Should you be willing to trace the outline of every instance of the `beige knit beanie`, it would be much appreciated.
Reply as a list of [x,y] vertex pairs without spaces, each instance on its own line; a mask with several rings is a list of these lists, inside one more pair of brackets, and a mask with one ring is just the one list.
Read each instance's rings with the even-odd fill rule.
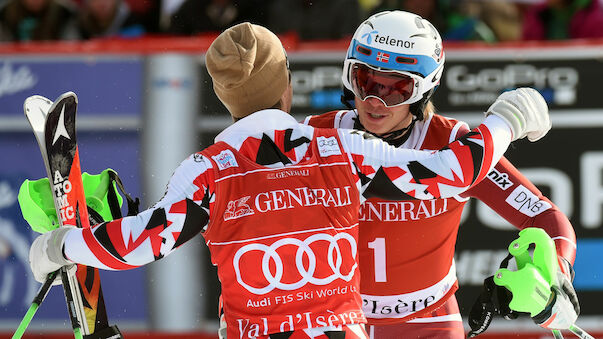
[[276,35],[264,27],[246,22],[232,27],[220,34],[210,46],[206,54],[206,66],[213,81],[213,87],[216,94],[234,118],[242,118],[254,112],[274,106],[279,100],[289,84],[286,54],[280,41]]

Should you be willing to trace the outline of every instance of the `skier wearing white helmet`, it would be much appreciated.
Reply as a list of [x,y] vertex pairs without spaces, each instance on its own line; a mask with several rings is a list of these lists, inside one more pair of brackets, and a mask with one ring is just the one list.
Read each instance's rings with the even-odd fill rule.
[[[344,64],[342,79],[345,88],[351,91],[363,101],[371,97],[378,100],[387,107],[396,107],[405,104],[417,104],[411,108],[419,120],[422,120],[422,107],[430,98],[438,84],[442,74],[445,58],[443,50],[441,37],[437,31],[428,21],[408,12],[396,11],[376,14],[364,22],[356,31],[350,44]],[[385,94],[383,86],[376,86],[373,77],[377,77],[390,80],[390,91]]]
[[[315,128],[298,123],[290,114],[292,90],[286,53],[278,37],[264,27],[245,22],[225,30],[211,44],[205,56],[205,62],[216,94],[227,108],[235,122],[217,136],[214,144],[186,158],[174,172],[160,201],[137,215],[102,223],[88,228],[61,227],[38,236],[30,248],[30,266],[37,281],[44,282],[49,274],[64,266],[79,264],[110,270],[132,269],[159,260],[199,234],[204,237],[221,283],[227,337],[265,339],[324,338],[367,339],[360,289],[357,246],[360,203],[373,195],[401,200],[449,197],[468,189],[483,178],[502,155],[511,141],[526,137],[536,141],[551,128],[545,101],[528,97],[520,102],[516,95],[494,107],[475,130],[436,152],[397,149],[361,131]],[[418,186],[414,179],[429,172],[430,184]],[[453,170],[462,174],[457,178],[448,178]]]
[[[350,44],[344,64],[342,79],[345,89],[346,100],[353,100],[355,96],[360,99],[357,103],[360,124],[373,133],[386,134],[388,139],[397,139],[403,135],[403,128],[411,129],[416,121],[423,120],[425,107],[438,84],[443,72],[445,56],[440,36],[436,29],[426,20],[408,12],[397,11],[377,13],[367,20],[357,29]],[[387,108],[379,111],[379,106]]]
[[[359,250],[363,309],[369,325],[367,330],[372,338],[464,338],[465,334],[459,309],[454,293],[458,288],[454,259],[455,244],[463,206],[472,197],[478,198],[519,229],[531,226],[541,227],[554,239],[563,276],[558,279],[571,280],[576,248],[575,233],[567,217],[504,157],[490,173],[489,177],[466,192],[452,198],[421,201],[398,202],[372,198],[361,205],[360,216]],[[417,15],[401,11],[388,11],[375,14],[361,24],[352,38],[343,67],[344,101],[350,105],[350,109],[330,112],[306,118],[305,123],[315,127],[332,128],[353,128],[367,131],[397,147],[418,150],[436,150],[469,131],[466,123],[435,114],[430,99],[440,82],[444,66],[445,54],[440,35],[431,23]],[[544,99],[534,89],[523,88],[501,94],[489,110],[513,98],[530,102]],[[541,202],[542,207],[527,215],[519,207],[507,202],[518,189]],[[543,327],[554,328],[555,324],[546,321],[549,317],[536,321]],[[494,180],[494,175],[506,178],[504,186]],[[414,179],[419,183],[429,181],[427,177]],[[560,313],[570,313],[576,310],[558,309]],[[572,289],[568,294],[578,302]],[[541,136],[531,135],[535,140]]]

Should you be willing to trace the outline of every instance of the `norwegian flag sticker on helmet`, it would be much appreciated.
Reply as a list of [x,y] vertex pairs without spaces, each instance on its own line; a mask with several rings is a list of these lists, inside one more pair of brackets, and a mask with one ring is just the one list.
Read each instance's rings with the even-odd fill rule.
[[390,55],[390,54],[382,52],[378,52],[376,58],[377,61],[387,63],[389,61]]

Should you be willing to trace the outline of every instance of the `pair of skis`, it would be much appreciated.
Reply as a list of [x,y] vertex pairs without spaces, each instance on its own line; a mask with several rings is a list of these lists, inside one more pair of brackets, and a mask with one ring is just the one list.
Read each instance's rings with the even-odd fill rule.
[[[67,92],[60,96],[54,103],[43,96],[33,96],[26,99],[24,105],[25,114],[30,123],[38,143],[47,172],[53,195],[59,226],[68,225],[79,227],[89,227],[103,220],[93,220],[88,213],[81,176],[81,170],[75,130],[75,121],[78,101],[74,92]],[[123,337],[116,326],[109,326],[98,269],[77,264],[76,270],[61,269],[50,274],[34,299],[32,304],[12,339],[20,338],[46,295],[56,277],[60,275],[75,338],[96,339],[117,339]]]

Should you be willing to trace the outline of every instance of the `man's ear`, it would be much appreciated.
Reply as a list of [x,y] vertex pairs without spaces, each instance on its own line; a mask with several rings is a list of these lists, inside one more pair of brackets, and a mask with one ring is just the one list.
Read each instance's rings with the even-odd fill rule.
[[290,82],[286,89],[283,93],[280,99],[281,107],[280,109],[288,113],[291,113],[292,99],[292,86]]

